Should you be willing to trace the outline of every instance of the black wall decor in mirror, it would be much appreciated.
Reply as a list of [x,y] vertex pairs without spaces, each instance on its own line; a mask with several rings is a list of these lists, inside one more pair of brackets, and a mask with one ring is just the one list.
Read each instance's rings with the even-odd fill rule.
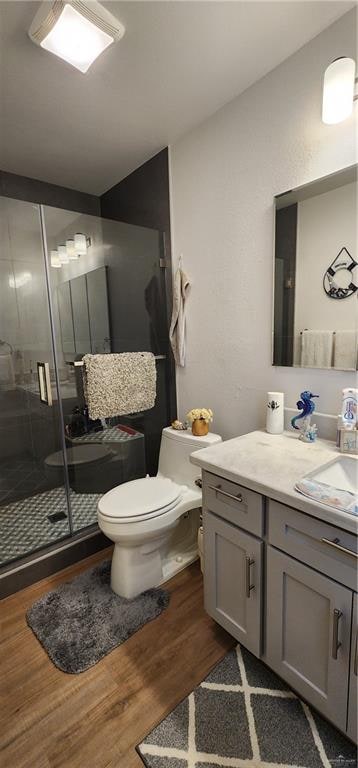
[[330,298],[339,300],[348,298],[354,294],[358,287],[355,274],[358,264],[353,258],[347,249],[343,247],[338,254],[327,270],[324,276],[323,283],[324,289],[326,293]]

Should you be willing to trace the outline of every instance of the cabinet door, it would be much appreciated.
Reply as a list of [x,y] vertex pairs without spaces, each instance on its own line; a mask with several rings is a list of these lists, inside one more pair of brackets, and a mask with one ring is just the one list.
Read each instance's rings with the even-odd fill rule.
[[346,730],[352,592],[301,563],[269,546],[267,554],[267,644],[265,661],[300,694],[341,729]]
[[357,741],[357,719],[358,721],[357,713],[358,685],[357,687],[358,661],[358,597],[355,593],[354,599],[352,630],[351,657],[350,670],[349,696],[348,713],[348,734],[352,740]]
[[204,589],[205,595],[205,608],[210,615],[239,641],[256,655],[260,655],[261,643],[261,584],[262,542],[212,514],[204,511],[204,541],[205,563]]

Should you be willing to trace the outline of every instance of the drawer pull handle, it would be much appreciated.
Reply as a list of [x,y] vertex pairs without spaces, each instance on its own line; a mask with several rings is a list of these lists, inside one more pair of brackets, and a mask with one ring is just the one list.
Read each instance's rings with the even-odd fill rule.
[[241,503],[243,500],[242,494],[240,493],[236,495],[230,493],[221,489],[221,486],[217,486],[209,485],[209,488],[217,493]]
[[354,668],[354,675],[357,676],[358,674],[358,628],[356,632],[355,649]]
[[255,563],[254,559],[253,559],[248,556],[245,559],[245,570],[246,592],[246,597],[250,599],[251,591],[255,588],[255,584],[251,584],[251,566]]
[[342,611],[338,609],[334,609],[333,614],[333,621],[332,644],[332,659],[337,660],[338,649],[341,647],[341,642],[339,642],[339,621],[343,615]]
[[340,544],[340,539],[336,538],[333,540],[328,539],[323,537],[322,539],[321,537],[321,542],[326,544],[338,550],[347,554],[356,559],[358,559],[358,553],[353,551],[348,548],[347,548]]

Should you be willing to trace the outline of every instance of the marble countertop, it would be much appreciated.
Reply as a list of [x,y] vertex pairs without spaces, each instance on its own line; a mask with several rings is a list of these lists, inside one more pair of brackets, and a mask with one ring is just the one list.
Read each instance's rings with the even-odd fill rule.
[[190,461],[203,469],[215,473],[228,480],[232,481],[299,510],[351,532],[357,533],[357,518],[353,515],[326,506],[307,498],[294,489],[295,483],[305,475],[330,461],[341,454],[333,442],[318,439],[314,444],[307,444],[299,440],[296,434],[287,431],[280,435],[272,435],[262,431],[255,431],[248,434],[202,449],[191,454]]

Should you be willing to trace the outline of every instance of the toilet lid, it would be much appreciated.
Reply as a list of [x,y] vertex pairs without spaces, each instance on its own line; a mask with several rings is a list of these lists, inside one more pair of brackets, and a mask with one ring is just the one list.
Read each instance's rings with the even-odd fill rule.
[[127,482],[107,492],[98,502],[98,511],[104,516],[112,519],[123,520],[132,520],[149,516],[153,513],[161,514],[174,506],[181,495],[181,487],[168,478],[148,477]]

